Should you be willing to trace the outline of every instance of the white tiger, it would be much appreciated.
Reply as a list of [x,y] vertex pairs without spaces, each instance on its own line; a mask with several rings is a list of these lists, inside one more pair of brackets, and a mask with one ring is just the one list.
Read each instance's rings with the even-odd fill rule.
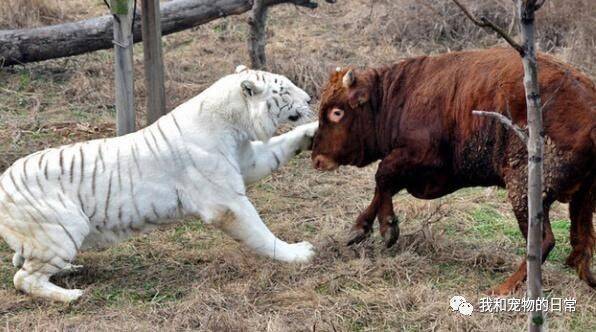
[[181,105],[146,128],[124,136],[83,142],[41,151],[18,160],[0,177],[0,233],[15,253],[12,264],[21,269],[14,276],[14,287],[32,295],[65,302],[74,301],[84,293],[81,289],[66,290],[48,281],[52,275],[74,268],[70,263],[80,249],[100,248],[120,241],[133,234],[146,231],[179,217],[189,215],[198,216],[206,223],[212,223],[256,252],[285,262],[306,262],[314,255],[313,246],[307,242],[288,244],[270,232],[245,194],[245,185],[269,174],[302,150],[309,148],[317,126],[316,122],[300,126],[285,134],[271,138],[280,124],[305,119],[310,115],[309,95],[283,76],[239,66],[235,73],[222,78],[200,94]]

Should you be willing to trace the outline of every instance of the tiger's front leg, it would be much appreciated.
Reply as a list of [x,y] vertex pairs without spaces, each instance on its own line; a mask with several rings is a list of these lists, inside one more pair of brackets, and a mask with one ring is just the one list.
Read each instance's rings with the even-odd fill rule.
[[318,127],[318,122],[311,123],[299,126],[289,132],[272,138],[266,142],[259,141],[255,142],[250,142],[241,152],[240,164],[244,182],[248,184],[255,182],[271,173],[287,163],[291,158],[303,151],[310,149],[312,145],[312,140]]
[[242,196],[230,194],[230,199],[227,200],[225,212],[216,217],[215,226],[219,228],[229,235],[235,240],[244,244],[258,254],[272,258],[283,262],[304,263],[309,262],[315,254],[313,245],[306,241],[295,243],[288,243],[278,238],[271,232],[262,220],[257,211],[246,196]]

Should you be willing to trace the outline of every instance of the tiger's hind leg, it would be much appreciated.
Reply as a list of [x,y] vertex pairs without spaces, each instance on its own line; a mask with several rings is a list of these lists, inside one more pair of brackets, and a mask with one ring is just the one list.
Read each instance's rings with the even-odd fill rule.
[[17,268],[21,268],[23,265],[25,261],[25,259],[21,254],[17,253],[16,252],[13,256],[12,262],[13,266]]
[[76,211],[61,213],[57,208],[56,217],[62,217],[64,221],[53,220],[48,218],[43,222],[37,221],[23,220],[19,223],[33,225],[25,229],[28,233],[10,237],[14,248],[20,248],[14,258],[16,264],[24,257],[24,262],[13,278],[15,288],[35,297],[40,297],[56,301],[69,302],[76,300],[83,294],[83,290],[68,290],[55,285],[51,282],[50,278],[65,269],[69,268],[88,232],[88,221],[78,216]]
[[83,270],[84,266],[82,265],[76,265],[69,263],[67,263],[62,270],[53,275],[56,277],[61,277],[79,273]]
[[83,290],[75,289],[69,290],[60,287],[49,281],[50,277],[59,272],[69,265],[69,264],[57,256],[49,261],[42,261],[34,258],[32,259],[27,258],[21,269],[15,275],[13,280],[16,288],[30,295],[62,302],[71,302],[78,299],[83,294]]

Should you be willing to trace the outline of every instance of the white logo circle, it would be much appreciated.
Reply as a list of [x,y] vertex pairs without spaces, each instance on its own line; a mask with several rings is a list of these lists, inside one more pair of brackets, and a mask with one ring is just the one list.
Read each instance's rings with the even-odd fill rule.
[[470,316],[472,314],[473,310],[473,306],[469,303],[466,300],[463,296],[453,296],[450,300],[450,306],[452,310],[453,311],[457,311],[461,314],[466,316]]

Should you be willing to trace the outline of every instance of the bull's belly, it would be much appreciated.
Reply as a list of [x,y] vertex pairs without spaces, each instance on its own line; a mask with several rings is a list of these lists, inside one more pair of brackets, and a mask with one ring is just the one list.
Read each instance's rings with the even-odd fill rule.
[[420,199],[436,199],[451,193],[463,187],[464,186],[458,186],[454,180],[453,182],[453,177],[448,175],[450,173],[443,171],[438,171],[433,174],[429,172],[423,176],[421,176],[415,181],[411,181],[406,188],[407,192],[413,196]]
[[410,181],[406,187],[407,192],[413,196],[420,199],[436,199],[452,193],[460,189],[471,187],[486,187],[495,186],[504,187],[504,182],[499,178],[492,176],[478,176],[471,173],[465,174],[455,174],[450,170],[443,169],[430,172],[426,172],[420,176],[416,177],[416,181]]

